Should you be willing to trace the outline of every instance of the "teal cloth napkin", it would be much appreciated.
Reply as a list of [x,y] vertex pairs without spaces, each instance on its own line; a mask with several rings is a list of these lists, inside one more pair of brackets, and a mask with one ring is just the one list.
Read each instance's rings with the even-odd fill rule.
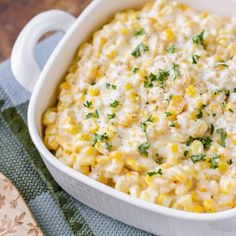
[[[72,235],[91,236],[89,235],[102,236],[106,235],[113,236],[124,236],[128,235],[141,236],[148,236],[149,234],[128,226],[99,213],[95,211],[76,200],[71,197],[60,188],[52,178],[30,138],[26,120],[27,111],[30,94],[18,84],[11,73],[9,59],[0,65],[0,171],[11,180],[18,189],[27,203],[44,233],[49,236],[68,236]],[[38,45],[36,52],[37,61],[42,68],[49,56],[63,35],[55,34]]]

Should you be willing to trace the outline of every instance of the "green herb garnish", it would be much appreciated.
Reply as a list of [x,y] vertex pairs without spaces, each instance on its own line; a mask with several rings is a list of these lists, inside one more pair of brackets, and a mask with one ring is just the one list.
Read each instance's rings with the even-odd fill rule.
[[112,114],[108,114],[108,119],[113,119],[117,116],[116,115],[115,113],[110,113]]
[[205,33],[204,29],[201,33],[193,37],[192,42],[193,40],[193,43],[202,45],[203,47],[204,45],[204,31]]
[[180,75],[180,65],[179,64],[173,63],[173,68],[175,76],[174,77],[174,82]]
[[83,104],[85,106],[83,107],[90,108],[92,104],[92,102],[88,101],[87,101]]
[[167,52],[171,53],[175,53],[176,49],[175,45],[172,45],[167,48]]
[[150,177],[158,174],[161,175],[163,174],[162,169],[158,169],[157,171],[148,172],[147,175],[151,176]]
[[229,159],[227,162],[228,165],[232,165],[233,162],[232,159]]
[[86,119],[95,118],[99,118],[99,114],[97,110],[96,111],[92,113],[88,113],[86,116]]
[[108,89],[112,88],[110,89],[116,90],[117,88],[117,86],[109,83],[106,83],[106,88]]
[[204,161],[206,156],[206,154],[199,153],[201,154],[193,155],[192,154],[191,159],[193,163],[199,162],[200,161]]
[[93,146],[95,146],[98,141],[99,141],[103,142],[108,140],[109,137],[108,137],[106,133],[102,134],[102,135],[95,133],[94,135],[93,142]]
[[133,73],[137,73],[139,70],[139,68],[134,68],[133,71]]
[[215,129],[213,124],[211,124],[210,129],[210,133],[212,136],[214,132],[214,128]]
[[172,113],[170,112],[165,112],[165,115],[168,117],[172,116]]
[[218,161],[217,160],[221,157],[218,155],[214,155],[216,156],[213,156],[209,162],[211,163],[211,169],[215,169],[218,168]]
[[197,63],[200,58],[200,56],[198,55],[192,55],[192,64],[197,64]]
[[151,82],[157,81],[159,84],[163,85],[168,78],[169,74],[169,72],[165,70],[161,69],[159,69],[158,72],[158,74],[156,75],[152,73],[149,75],[149,80],[150,78]]
[[191,137],[187,140],[186,145],[189,146],[193,143],[193,141],[197,140],[201,142],[203,144],[204,148],[205,149],[206,149],[210,148],[212,141],[209,137],[193,138]]
[[150,148],[150,144],[146,143],[144,143],[138,146],[138,150],[140,154],[146,157],[148,157],[148,149]]
[[118,107],[120,103],[118,102],[120,101],[114,100],[110,105],[110,107],[114,108]]
[[145,34],[145,32],[143,28],[141,28],[141,29],[135,32],[135,36],[140,36]]
[[221,146],[225,147],[225,141],[227,137],[227,133],[225,132],[223,128],[220,128],[219,130],[218,128],[216,132],[219,134],[220,134],[221,138]]
[[141,43],[132,51],[131,55],[135,57],[136,58],[140,57],[141,55],[142,50],[144,52],[149,51],[149,47],[147,46],[142,42],[143,43]]

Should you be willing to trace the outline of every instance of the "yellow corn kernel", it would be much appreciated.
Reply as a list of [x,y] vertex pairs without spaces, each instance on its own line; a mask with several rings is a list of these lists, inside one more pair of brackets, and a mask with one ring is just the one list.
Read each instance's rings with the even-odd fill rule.
[[206,18],[209,14],[208,12],[202,12],[200,15],[201,20],[202,19]]
[[140,98],[138,94],[134,91],[130,91],[128,94],[128,98],[131,102],[136,103],[134,102],[139,102]]
[[71,155],[75,155],[77,164],[79,164],[79,166],[89,166],[94,165],[96,161],[96,157],[94,156],[89,156],[82,154],[73,154]]
[[79,131],[79,127],[76,125],[70,124],[66,124],[63,128],[64,131],[71,134],[77,134]]
[[95,145],[96,150],[100,153],[105,154],[106,154],[108,150],[107,149],[106,143],[98,141]]
[[211,213],[216,212],[216,207],[215,209],[214,203],[212,199],[207,199],[209,200],[204,200],[203,202],[203,206],[206,212]]
[[98,181],[104,184],[108,184],[108,178],[107,178],[102,174],[100,174],[97,179]]
[[145,178],[145,183],[150,186],[152,185],[153,180],[153,176],[146,175]]
[[140,77],[143,78],[145,78],[147,74],[147,71],[143,69],[142,70],[138,70],[140,71],[138,72]]
[[184,11],[190,8],[187,6],[187,5],[179,3],[178,2],[176,7],[181,10]]
[[[112,51],[107,54],[107,56],[110,60],[114,59],[117,55],[117,51],[115,50]],[[97,96],[97,95],[96,94],[96,96]]]
[[195,192],[193,192],[191,193],[192,199],[194,202],[198,202],[199,200],[198,194]]
[[90,141],[90,136],[88,134],[84,133],[80,133],[79,135],[79,139],[83,141]]
[[131,89],[132,88],[132,84],[130,83],[126,83],[124,87],[125,90],[127,91]]
[[89,175],[90,171],[90,166],[79,166],[78,165],[77,170],[86,175]]
[[197,91],[195,87],[193,85],[189,85],[186,90],[186,95],[188,95],[188,96],[193,98],[197,95]]
[[185,186],[188,190],[192,188],[193,184],[193,181],[190,179],[189,179],[185,182]]
[[224,174],[228,169],[228,164],[223,162],[219,162],[221,163],[218,163],[218,169],[221,174]]
[[129,31],[127,28],[124,27],[120,29],[121,34],[126,35],[130,32]]
[[109,163],[110,159],[108,156],[104,155],[102,156],[98,156],[96,159],[96,161],[98,164],[105,165]]
[[103,37],[101,37],[100,40],[101,45],[103,46],[107,43],[107,39]]
[[196,104],[196,108],[198,109],[201,109],[203,104],[201,100],[198,100]]
[[236,145],[236,135],[232,136],[231,140],[234,145]]
[[93,134],[97,132],[99,128],[99,125],[94,121],[92,121],[92,123],[90,127],[89,128],[89,132]]
[[58,141],[57,143],[57,138],[54,136],[45,136],[44,141],[44,143],[49,150],[57,150],[57,149],[59,146]]
[[91,156],[97,156],[98,154],[97,150],[92,146],[87,146],[89,147],[85,147],[82,151],[83,154]]
[[165,39],[169,42],[174,41],[175,40],[175,36],[173,32],[169,27],[168,29],[167,29],[164,31],[165,35]]
[[124,117],[124,120],[119,124],[123,127],[128,127],[130,126],[137,121],[137,115],[132,113],[128,113],[130,114],[126,114]]
[[172,153],[176,154],[176,152],[177,154],[179,150],[178,145],[179,144],[173,144],[172,143],[171,148]]
[[142,11],[147,12],[151,10],[154,4],[154,2],[149,2],[146,4],[145,5],[142,10]]
[[89,90],[89,92],[88,92],[90,96],[98,96],[100,94],[100,90],[97,88],[93,88],[92,86]]
[[63,82],[62,84],[61,82],[59,89],[60,89],[63,90],[61,89],[69,90],[70,88],[70,84],[67,82]]
[[57,133],[57,129],[56,125],[52,124],[54,125],[50,125],[46,127],[45,131],[45,135],[48,136],[53,136],[54,134],[54,137]]
[[115,136],[116,132],[116,127],[113,125],[108,125],[105,130],[105,132],[108,136],[110,140],[111,139]]
[[202,153],[204,148],[202,143],[200,141],[196,140],[194,140],[190,147],[192,152],[192,154],[193,154],[196,155],[194,154]]
[[114,151],[110,153],[109,156],[110,160],[114,160],[112,159],[117,160],[122,160],[123,154],[119,151]]
[[204,207],[200,205],[193,205],[195,206],[191,206],[185,207],[185,209],[186,211],[200,213],[204,213],[205,211]]
[[47,110],[43,117],[43,124],[45,125],[49,125],[55,123],[55,122],[57,118],[57,109],[55,108],[51,108]]
[[161,193],[163,194],[160,194],[157,198],[156,202],[160,205],[162,205],[168,207],[169,207],[172,201],[172,197],[171,195],[166,193]]
[[136,159],[132,158],[127,158],[125,161],[125,166],[129,169],[133,171],[140,171],[140,166]]

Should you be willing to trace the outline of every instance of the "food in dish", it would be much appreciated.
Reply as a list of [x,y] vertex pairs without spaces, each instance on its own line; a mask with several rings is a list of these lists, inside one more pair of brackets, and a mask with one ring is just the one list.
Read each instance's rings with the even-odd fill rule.
[[45,145],[56,157],[67,165],[91,177],[120,191],[141,199],[169,207],[192,212],[205,212],[209,213],[226,210],[235,207],[236,201],[236,127],[234,123],[236,116],[236,20],[197,11],[173,1],[157,0],[146,5],[139,11],[129,10],[116,14],[114,18],[100,30],[94,34],[91,40],[81,45],[63,81],[60,85],[57,104],[47,110],[43,118],[45,129]]

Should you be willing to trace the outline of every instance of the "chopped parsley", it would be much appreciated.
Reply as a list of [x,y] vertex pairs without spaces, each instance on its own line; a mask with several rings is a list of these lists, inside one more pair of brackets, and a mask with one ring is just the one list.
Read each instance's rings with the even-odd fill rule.
[[189,146],[193,143],[193,141],[197,140],[201,142],[203,144],[204,148],[205,149],[206,149],[210,148],[212,141],[209,137],[193,138],[191,137],[187,140],[186,145]]
[[158,72],[157,76],[156,74],[155,76],[152,72],[149,76],[149,78],[150,78],[152,82],[156,81],[160,84],[163,85],[168,78],[169,74],[169,72],[165,70],[161,69],[159,69]]
[[150,177],[158,174],[161,175],[163,174],[162,169],[158,169],[157,171],[148,172],[147,175],[150,176]]
[[212,157],[209,162],[211,163],[211,167],[209,168],[214,169],[218,168],[218,161],[217,160],[221,157],[218,155],[216,155]]
[[228,109],[230,113],[234,113],[234,111],[230,108]]
[[236,93],[236,88],[234,88],[233,91],[233,93]]
[[139,68],[134,68],[133,71],[133,73],[137,73],[139,70]]
[[83,107],[90,108],[92,106],[92,102],[88,101],[86,101],[83,105],[85,106]]
[[110,107],[114,108],[118,107],[120,103],[118,102],[120,101],[114,100],[110,105]]
[[107,89],[111,89],[116,90],[117,88],[117,86],[109,83],[106,83],[106,87]]
[[99,114],[97,110],[96,111],[92,113],[88,113],[86,116],[86,119],[95,118],[99,118]]
[[105,147],[107,150],[111,150],[112,146],[112,145],[107,142],[105,142]]
[[176,122],[174,121],[172,121],[170,125],[170,127],[176,127]]
[[204,45],[204,31],[205,33],[204,29],[202,32],[192,38],[193,43],[202,45],[203,47]]
[[172,45],[167,48],[167,52],[171,53],[175,53],[176,49],[175,45]]
[[108,140],[109,137],[108,137],[106,133],[102,134],[102,135],[95,133],[94,135],[93,142],[93,146],[95,146],[98,141],[99,141],[103,142]]
[[145,32],[143,28],[141,28],[141,29],[135,32],[135,36],[140,36],[145,34]]
[[174,82],[180,75],[180,65],[179,64],[173,63],[173,68],[175,76],[174,77]]
[[170,112],[165,112],[165,115],[168,117],[172,116],[172,113]]
[[233,162],[232,159],[229,159],[227,162],[228,165],[232,165]]
[[211,124],[210,129],[210,134],[213,135],[215,129],[213,124]]
[[146,121],[141,123],[141,128],[142,130],[145,134],[147,138],[148,141],[147,131],[148,123],[148,122],[152,123],[153,121],[152,115],[150,116],[149,117]]
[[204,161],[206,156],[206,154],[200,153],[201,154],[193,155],[192,154],[191,159],[194,164],[200,161]]
[[187,157],[189,153],[189,151],[187,150],[184,151],[184,156]]
[[197,119],[199,119],[203,117],[203,114],[202,109],[199,109],[197,115]]
[[144,143],[138,146],[138,150],[140,154],[146,157],[148,157],[148,149],[150,148],[150,144],[146,143]]
[[132,51],[131,55],[135,57],[136,58],[140,57],[141,55],[142,50],[144,52],[149,51],[149,47],[147,46],[142,42],[143,43],[141,43]]
[[[155,161],[156,163],[160,165],[163,164],[164,160],[164,158],[162,157],[158,157]],[[157,155],[158,155],[158,154],[157,153]]]
[[200,58],[200,56],[198,55],[192,55],[192,64],[197,64],[197,63]]
[[108,119],[113,119],[117,116],[116,115],[115,113],[110,113],[112,114],[108,114]]
[[227,137],[227,133],[225,132],[223,128],[220,128],[219,130],[218,128],[216,132],[219,134],[220,134],[221,140],[221,146],[225,147],[225,141]]

